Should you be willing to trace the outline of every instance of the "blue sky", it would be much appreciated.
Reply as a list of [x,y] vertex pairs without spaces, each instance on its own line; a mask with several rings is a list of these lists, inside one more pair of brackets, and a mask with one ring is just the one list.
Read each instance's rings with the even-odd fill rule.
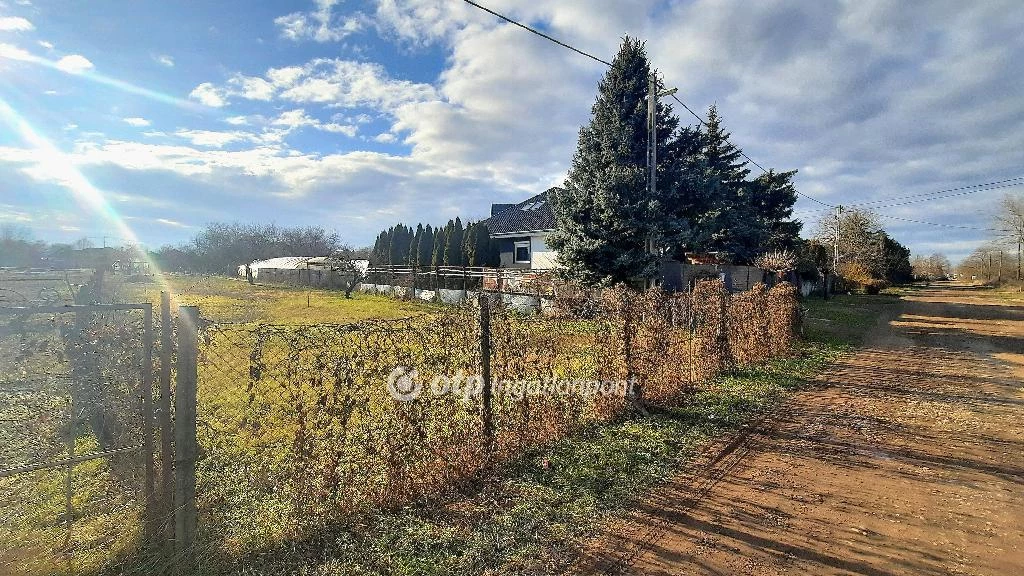
[[[456,0],[383,0],[367,2],[56,2],[0,0],[0,223],[28,227],[39,239],[71,241],[83,236],[132,236],[149,246],[185,241],[207,221],[230,221],[320,225],[338,230],[352,245],[369,244],[378,230],[398,222],[441,222],[458,215],[470,220],[486,215],[490,203],[517,201],[563,180],[603,69],[601,65],[545,42]],[[798,189],[828,203],[852,204],[1024,176],[1024,4],[1017,2],[839,2],[700,0],[689,2],[596,0],[531,3],[491,0],[484,3],[608,59],[625,33],[645,37],[654,64],[695,110],[716,102],[736,143],[766,168],[799,169]],[[985,228],[993,199],[1024,188],[1010,188],[879,210],[892,217]],[[956,260],[988,238],[986,233],[882,219],[891,233],[917,253],[944,251]],[[798,213],[812,230],[823,207],[801,198]]]

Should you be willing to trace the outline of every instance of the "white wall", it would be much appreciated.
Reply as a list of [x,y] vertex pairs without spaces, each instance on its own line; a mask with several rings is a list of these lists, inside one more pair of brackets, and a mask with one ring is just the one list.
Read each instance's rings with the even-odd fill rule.
[[531,269],[548,269],[557,267],[557,252],[549,248],[546,244],[546,239],[548,234],[535,235],[530,237],[531,243]]

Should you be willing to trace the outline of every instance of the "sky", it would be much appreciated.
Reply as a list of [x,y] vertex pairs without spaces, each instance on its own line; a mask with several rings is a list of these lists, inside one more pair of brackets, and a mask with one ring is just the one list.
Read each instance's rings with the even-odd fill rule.
[[[208,222],[271,222],[332,228],[354,246],[371,244],[378,231],[393,224],[486,218],[491,203],[517,202],[565,180],[580,126],[587,122],[604,66],[528,33],[459,0],[203,2],[0,0],[0,225],[14,224],[47,241],[73,241],[84,236],[113,243],[134,240],[150,247],[184,242]],[[700,114],[716,103],[735,144],[765,168],[799,171],[795,181],[800,192],[828,204],[853,205],[1024,176],[1024,4],[1018,0],[902,2],[853,1],[633,0],[542,1],[479,0],[484,4],[604,59],[612,59],[624,34],[646,39],[650,60],[681,99]],[[887,231],[917,254],[944,252],[956,261],[989,238],[991,232],[911,223],[907,219],[964,227],[989,228],[993,203],[1004,193],[1023,194],[1023,185],[878,209]],[[812,232],[825,207],[801,196],[796,213]],[[684,123],[696,120],[675,106]]]

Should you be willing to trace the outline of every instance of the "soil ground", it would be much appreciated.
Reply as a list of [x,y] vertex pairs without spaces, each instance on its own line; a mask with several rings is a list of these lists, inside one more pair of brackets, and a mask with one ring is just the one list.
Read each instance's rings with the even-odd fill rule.
[[615,574],[966,574],[1007,575],[1024,573],[1024,304],[986,297],[982,290],[941,285],[909,294],[872,330],[861,349],[841,361],[773,413],[706,451],[691,472],[679,475],[598,536],[576,572]]

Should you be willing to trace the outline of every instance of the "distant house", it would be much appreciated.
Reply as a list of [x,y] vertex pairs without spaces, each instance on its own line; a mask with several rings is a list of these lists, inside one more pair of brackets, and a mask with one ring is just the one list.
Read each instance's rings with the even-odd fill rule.
[[499,241],[500,267],[539,270],[548,270],[556,267],[557,252],[550,249],[545,242],[555,228],[555,219],[547,196],[553,188],[517,204],[491,204],[491,217],[485,221],[490,237]]

